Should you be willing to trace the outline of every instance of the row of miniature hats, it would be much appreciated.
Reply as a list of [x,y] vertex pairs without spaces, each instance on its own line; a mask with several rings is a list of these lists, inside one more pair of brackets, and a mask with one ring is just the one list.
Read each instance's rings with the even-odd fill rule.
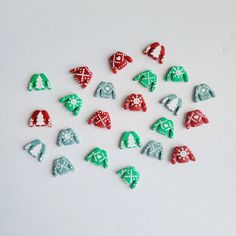
[[[146,70],[144,71],[143,71],[133,78],[134,81],[139,81],[140,84],[146,88],[150,89],[151,93],[155,90],[157,82],[157,76],[150,70]],[[50,82],[46,75],[43,73],[39,74],[34,74],[31,78],[28,86],[28,90],[31,91],[33,90],[40,91],[47,89],[51,89],[52,87]],[[83,67],[78,67],[71,70],[69,71],[74,74],[74,79],[80,84],[82,88],[86,88],[92,77],[92,73],[88,68],[87,66],[81,66]],[[166,81],[170,80],[174,82],[186,82],[188,81],[188,77],[187,73],[183,67],[181,66],[173,66],[169,71],[166,76],[165,79]],[[103,82],[98,86],[97,90],[101,90],[108,89],[105,93],[110,93],[109,90],[113,90],[114,92],[114,86],[110,83]]]
[[[163,117],[159,119],[151,126],[151,129],[161,134],[170,137],[168,138],[173,138],[174,136],[174,125],[173,121],[168,119],[164,117]],[[38,127],[42,127],[46,126],[51,127],[52,123],[51,118],[49,114],[46,110],[38,110],[34,111],[29,121],[29,126],[32,127],[34,126]],[[187,112],[185,124],[186,128],[201,126],[201,125],[209,123],[209,121],[207,117],[199,110],[192,110],[194,111]],[[91,123],[100,128],[106,128],[111,129],[111,121],[109,113],[104,111],[98,110],[89,118],[88,122],[89,126]],[[75,115],[78,113],[78,109],[76,109],[72,108],[71,103],[69,104],[67,103],[65,104],[68,110],[72,111]]]

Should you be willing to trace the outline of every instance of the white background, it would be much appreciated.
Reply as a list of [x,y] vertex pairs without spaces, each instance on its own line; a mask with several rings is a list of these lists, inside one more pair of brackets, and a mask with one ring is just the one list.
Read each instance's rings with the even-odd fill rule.
[[[96,235],[111,236],[125,235],[200,236],[236,236],[235,217],[236,204],[235,105],[235,96],[236,80],[235,73],[236,33],[235,1],[186,1],[111,1],[107,0],[99,1],[65,1],[27,0],[17,1],[1,0],[0,15],[0,55],[1,91],[0,95],[1,115],[0,119],[1,129],[0,141],[1,145],[0,196],[0,236],[7,236],[79,236]],[[164,161],[149,158],[140,154],[140,149],[120,150],[118,144],[121,133],[127,130],[135,130],[140,136],[144,144],[152,139],[162,143],[165,151]],[[188,144],[198,160],[187,164],[172,165],[168,162],[173,146]],[[72,67],[88,65],[95,75],[86,90],[82,90],[67,71]],[[142,93],[147,103],[148,109],[147,113],[126,111],[121,107],[125,97],[132,92]],[[129,189],[114,172],[128,165],[133,165],[141,172],[141,178],[135,190]],[[201,109],[210,120],[210,124],[188,130],[184,128],[184,113],[195,108]],[[34,109],[47,109],[51,115],[54,128],[29,128],[27,124],[29,118]],[[155,92],[151,93],[132,80],[135,75],[146,69],[152,69],[159,77],[158,86]],[[84,161],[84,156],[96,146],[100,147],[108,151],[110,161],[108,170],[98,167]],[[142,54],[143,49],[150,43],[158,40],[166,46],[167,54],[164,64],[160,65]],[[115,75],[111,71],[107,59],[117,50],[123,51],[134,58],[134,62]],[[154,121],[164,115],[174,121],[176,134],[173,140],[152,131],[150,127]],[[33,73],[45,72],[53,86],[52,91],[28,92],[26,87]],[[74,117],[58,101],[59,97],[75,92],[85,101],[78,117]],[[37,137],[47,144],[47,151],[44,161],[40,163],[21,148],[27,143]],[[87,125],[87,120],[98,108],[110,113],[112,120],[112,130],[106,130]],[[163,77],[169,67],[175,65],[183,65],[190,76],[190,83],[178,83],[164,82]],[[51,173],[53,159],[67,156],[75,166],[75,173],[55,178]],[[206,82],[216,92],[217,98],[194,104],[191,99],[193,86]],[[175,93],[183,99],[183,110],[177,118],[160,104],[158,100],[171,93]],[[81,143],[73,146],[57,147],[56,138],[60,129],[70,127],[78,133]],[[93,97],[93,93],[100,81],[111,81],[119,94],[116,101]]]

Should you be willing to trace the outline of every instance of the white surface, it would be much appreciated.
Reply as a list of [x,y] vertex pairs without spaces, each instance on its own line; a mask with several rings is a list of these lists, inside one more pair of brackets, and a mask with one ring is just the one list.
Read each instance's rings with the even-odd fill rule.
[[[0,16],[1,39],[0,48],[1,61],[0,65],[1,77],[1,135],[0,208],[0,236],[50,236],[125,235],[200,236],[236,236],[235,216],[236,202],[235,108],[235,44],[235,1],[123,1],[29,1],[1,1]],[[127,150],[119,150],[117,146],[121,133],[126,130],[135,130],[141,137],[144,144],[152,138],[163,143],[165,150],[165,161],[158,161],[141,155],[139,149]],[[197,157],[197,162],[173,166],[167,161],[173,146],[187,144]],[[198,107],[209,117],[210,124],[187,131],[183,126],[184,112]],[[133,76],[145,69],[151,68],[160,78],[156,93],[150,93],[138,84],[132,81]],[[124,99],[130,92],[139,92],[143,94],[148,106],[148,113],[132,113],[121,108]],[[110,168],[105,170],[84,161],[84,157],[94,146],[100,146],[108,151],[110,159]],[[127,165],[135,165],[141,173],[141,178],[136,190],[130,190],[114,172]],[[150,130],[150,125],[162,115],[175,120],[176,136],[171,140]],[[87,89],[81,90],[67,70],[80,65],[88,65],[94,73],[94,77]],[[159,65],[141,53],[148,43],[158,40],[167,46],[167,56],[163,65]],[[53,118],[53,128],[28,128],[27,123],[32,111],[41,108],[47,109]],[[112,131],[104,130],[85,124],[88,118],[97,108],[110,112],[113,124]],[[134,62],[115,75],[111,72],[107,59],[115,50],[121,50],[134,58]],[[47,156],[43,162],[39,163],[22,150],[22,146],[38,137],[47,144]],[[162,78],[169,66],[182,64],[189,73],[191,83],[165,83]],[[31,75],[38,72],[45,72],[53,86],[53,91],[35,92],[28,92],[26,88]],[[84,101],[84,105],[78,117],[74,117],[58,102],[59,98],[71,92],[77,93]],[[173,91],[183,98],[184,105],[181,113],[177,118],[158,103],[159,99]],[[53,159],[66,155],[74,164],[76,172],[66,176],[54,178],[51,173]],[[56,138],[59,130],[70,126],[78,132],[82,144],[66,147],[56,147]],[[204,82],[208,84],[216,91],[217,98],[195,104],[191,100],[193,86]],[[116,101],[100,99],[92,95],[101,80],[112,82],[117,89],[118,97]]]

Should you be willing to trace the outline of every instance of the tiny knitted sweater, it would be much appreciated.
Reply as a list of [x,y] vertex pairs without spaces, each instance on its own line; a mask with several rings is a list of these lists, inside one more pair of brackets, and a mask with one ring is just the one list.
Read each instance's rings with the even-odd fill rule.
[[188,82],[189,80],[188,75],[184,68],[181,66],[173,66],[169,71],[167,74],[166,78],[165,79],[166,81],[170,80],[174,82]]
[[98,97],[99,96],[103,98],[109,98],[116,99],[116,92],[114,87],[112,83],[108,82],[103,82],[105,81],[101,82],[97,88],[95,93],[95,97]]
[[46,145],[39,140],[37,139],[33,141],[24,146],[24,149],[27,150],[30,155],[36,158],[41,162],[43,159],[43,157],[45,153],[46,149]]
[[215,95],[215,94],[213,90],[206,84],[200,84],[202,85],[198,85],[194,87],[194,97],[193,95],[194,102],[203,101],[209,99],[216,96]]
[[163,148],[161,143],[154,141],[149,141],[144,147],[141,152],[143,153],[141,154],[146,154],[146,155],[151,157],[158,158],[160,160],[164,159],[163,158],[164,153]]
[[177,162],[180,163],[186,163],[190,161],[191,159],[191,161],[195,161],[196,159],[192,152],[191,151],[187,146],[182,146],[178,147],[175,147],[175,148],[172,155],[171,159],[171,163],[174,164]]
[[174,125],[172,121],[167,119],[167,118],[162,117],[164,118],[161,118],[159,119],[152,125],[151,129],[161,134],[170,137],[168,138],[173,138],[174,136]]
[[32,76],[28,86],[28,90],[31,91],[34,89],[34,90],[38,91],[48,89],[50,90],[51,89],[51,85],[50,82],[45,74],[41,73],[42,74],[35,74]]
[[127,132],[129,131],[125,132],[124,132],[120,140],[120,142],[119,146],[121,149],[128,148],[132,148],[141,147],[142,145],[140,138],[137,134],[137,133],[133,131]]
[[65,157],[60,157],[62,158],[55,159],[53,163],[53,175],[55,176],[68,174],[70,172],[74,171],[74,167],[70,161]]
[[57,140],[57,142],[58,146],[67,145],[71,145],[75,143],[79,144],[79,139],[75,132],[70,128],[66,128],[68,129],[62,129],[59,133]]
[[176,115],[178,115],[180,110],[182,106],[182,99],[177,97],[175,94],[170,94],[172,95],[169,95],[162,99],[161,102],[168,110],[172,112]]
[[97,147],[91,151],[85,158],[86,161],[90,161],[94,164],[98,166],[103,166],[105,168],[109,167],[108,166],[108,156],[106,151],[101,149]]

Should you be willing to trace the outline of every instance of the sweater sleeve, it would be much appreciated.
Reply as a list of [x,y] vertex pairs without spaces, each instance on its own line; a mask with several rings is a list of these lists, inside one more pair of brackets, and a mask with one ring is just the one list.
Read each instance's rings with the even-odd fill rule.
[[124,54],[124,58],[129,62],[132,62],[133,61],[132,57],[128,56],[129,55]]
[[93,123],[95,118],[97,117],[97,113],[95,113],[95,115],[94,113],[88,121],[88,123],[89,125]]
[[35,85],[36,79],[38,78],[38,74],[34,74],[31,78],[31,79],[28,86],[28,90],[31,91],[32,91]]
[[193,95],[194,93],[193,98],[194,102],[198,102],[199,100],[199,96],[200,86],[196,86],[194,87],[194,91]]
[[143,148],[141,152],[143,154],[147,154],[150,147],[150,142],[146,144]]
[[188,82],[189,80],[188,75],[186,71],[184,69],[183,78],[185,82]]
[[141,99],[142,101],[141,105],[142,109],[144,112],[148,110],[147,109],[145,101],[143,97]]
[[100,95],[101,90],[104,85],[104,82],[101,82],[97,88],[95,92],[94,96],[97,97]]
[[179,98],[178,101],[178,105],[175,111],[175,115],[178,115],[180,110],[182,106],[182,99]]
[[171,80],[172,76],[173,69],[174,68],[170,69],[165,78],[166,81]]
[[141,141],[138,135],[133,131],[131,132],[137,143],[140,148],[142,145]]
[[116,99],[117,95],[114,87],[112,83],[109,83],[110,88],[111,86],[112,92],[112,98],[115,99]]
[[122,136],[120,140],[120,142],[119,146],[122,150],[126,145],[127,139],[129,133],[127,132],[125,132]]
[[48,89],[51,89],[51,85],[49,80],[46,75],[42,73],[41,75],[40,73],[40,76],[43,80],[45,84]]
[[133,95],[130,95],[126,100],[124,104],[124,109],[128,109],[130,102],[131,96]]
[[138,81],[143,77],[146,72],[147,71],[144,71],[140,73],[132,79],[135,81]]
[[209,121],[207,117],[203,114],[202,115],[202,119],[204,123],[209,123]]
[[73,138],[75,142],[79,144],[80,142],[78,137],[76,133],[72,130]]
[[58,136],[57,140],[57,144],[58,146],[62,146],[62,132],[64,131],[61,130]]

